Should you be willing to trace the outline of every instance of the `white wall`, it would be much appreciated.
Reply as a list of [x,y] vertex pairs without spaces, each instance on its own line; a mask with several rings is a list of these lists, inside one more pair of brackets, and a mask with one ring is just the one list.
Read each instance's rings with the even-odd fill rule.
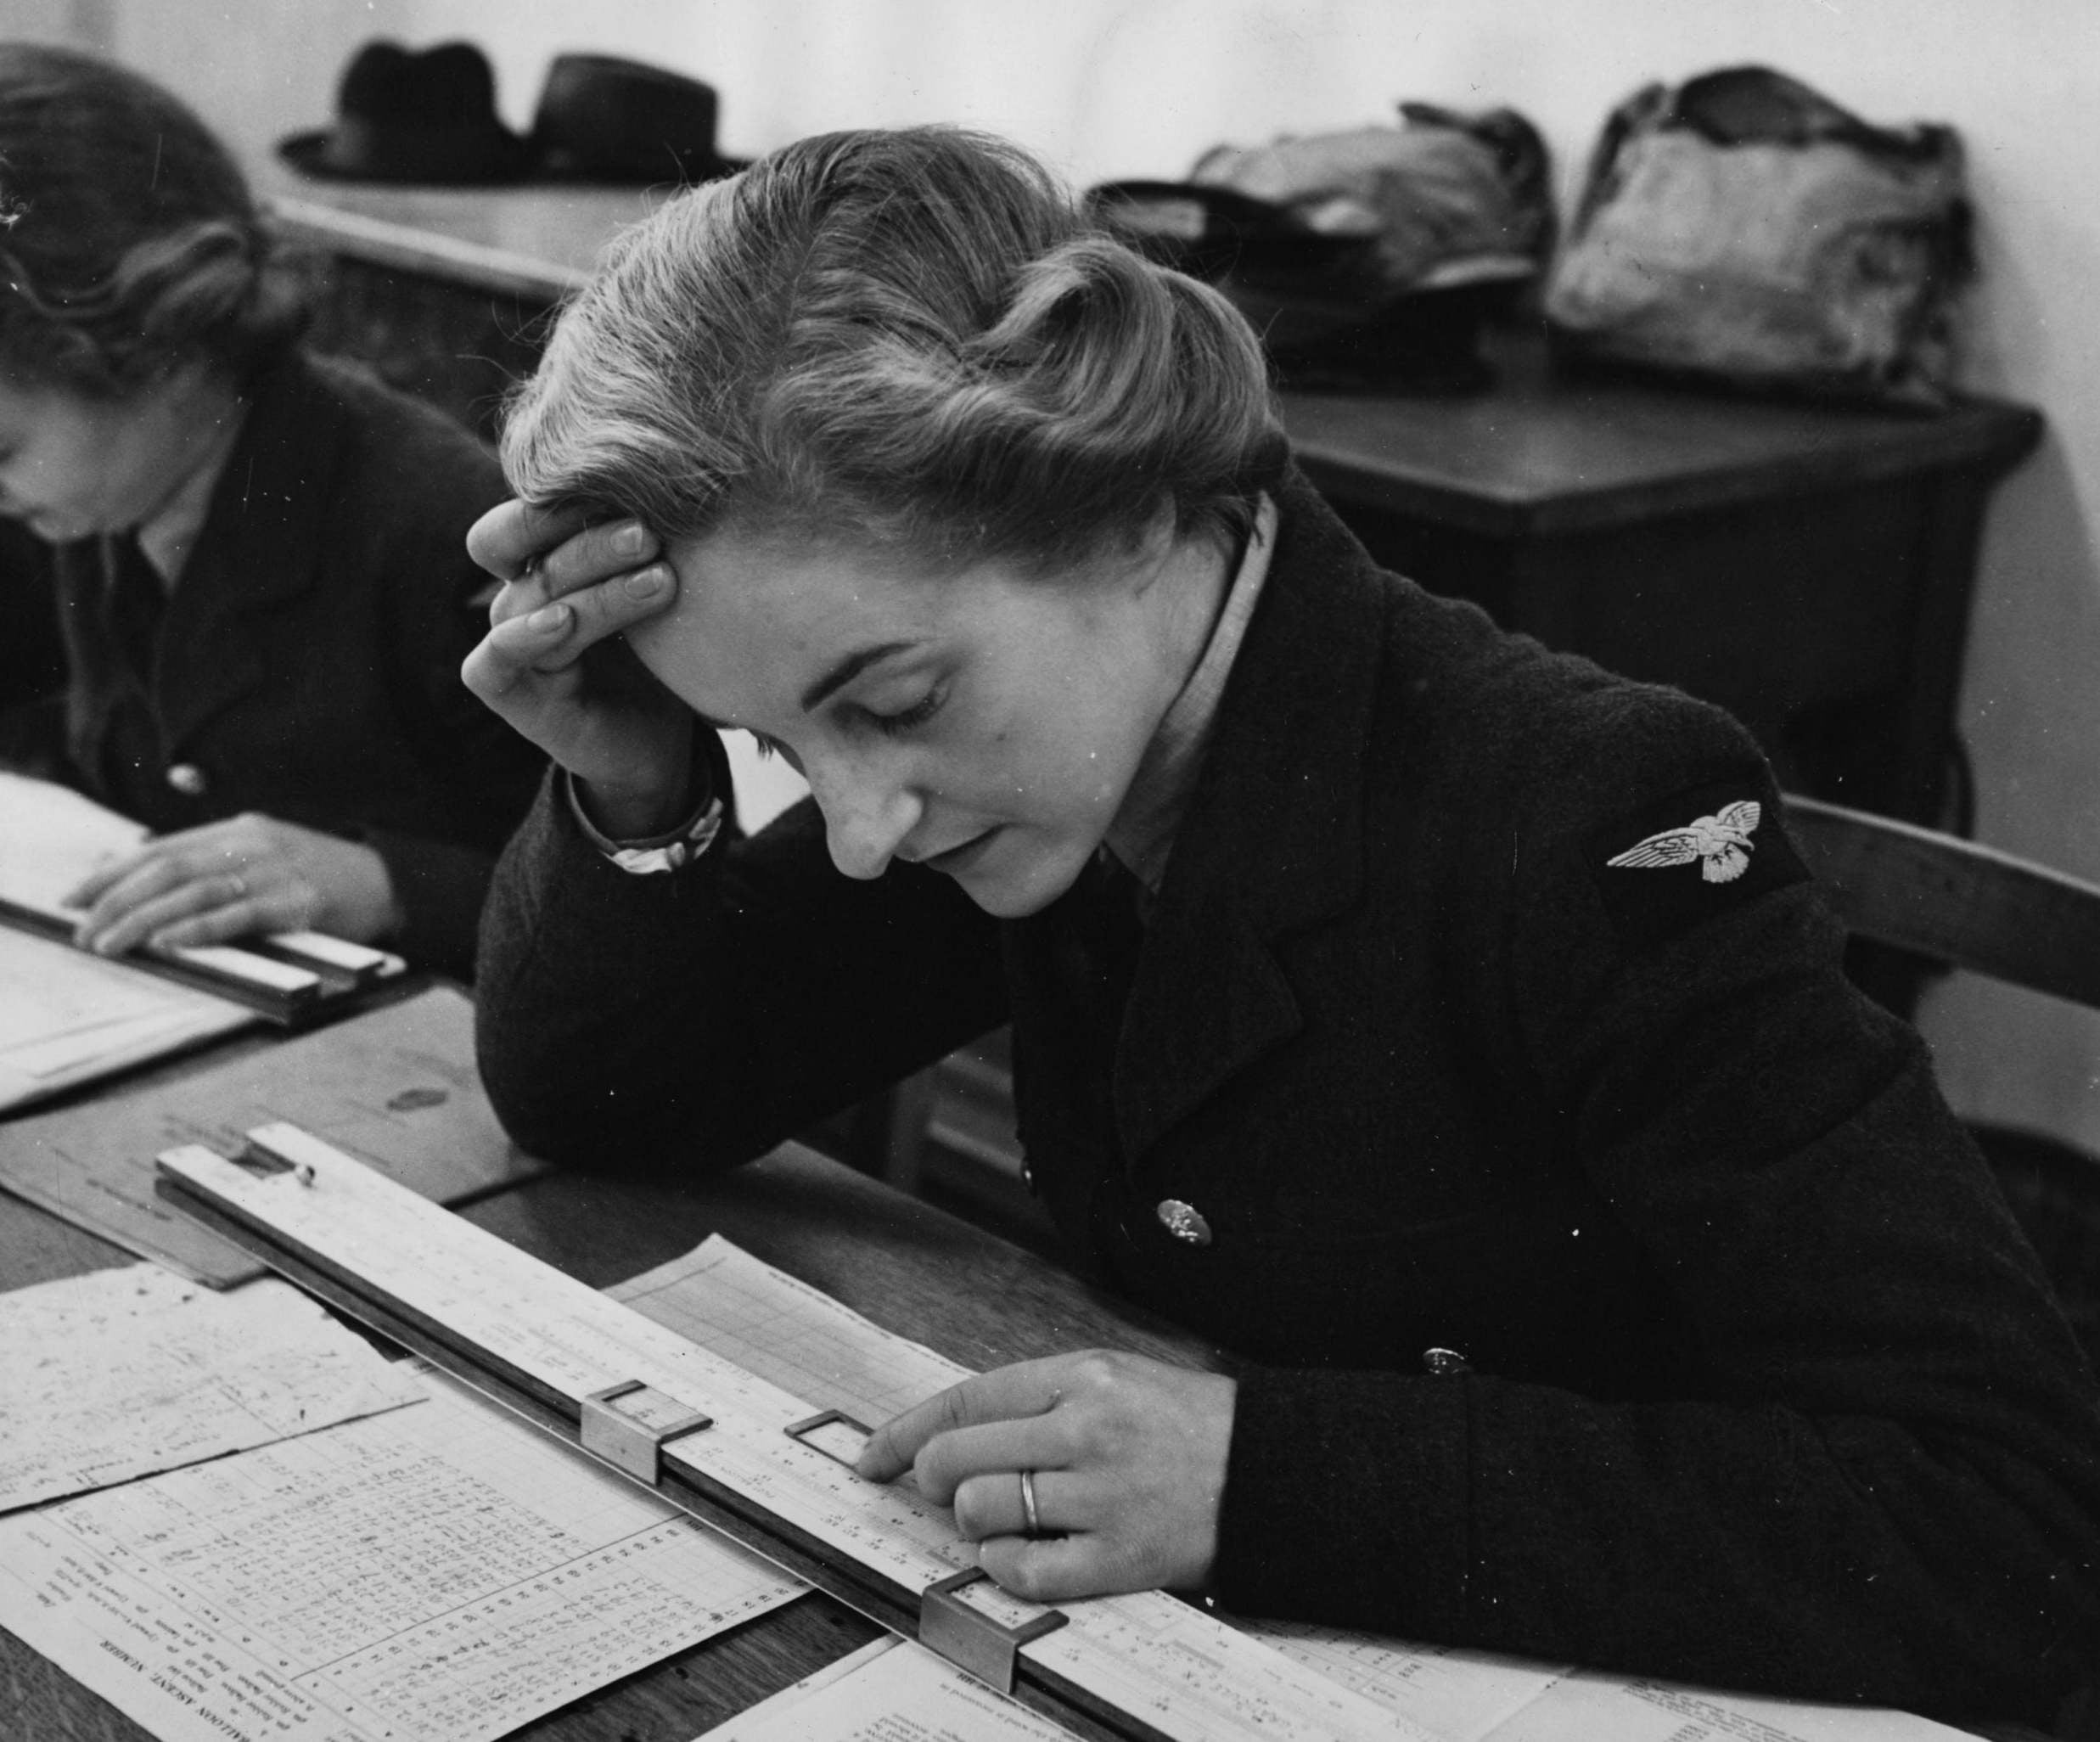
[[[1962,714],[1981,789],[1981,835],[2100,881],[2100,561],[2092,526],[2100,489],[2100,334],[2089,306],[2100,278],[2100,5],[2079,0],[0,0],[0,24],[106,47],[177,85],[232,137],[255,147],[328,115],[337,73],[358,42],[384,33],[418,44],[465,35],[491,48],[508,118],[526,122],[549,56],[568,48],[624,53],[705,76],[722,92],[723,149],[750,155],[824,126],[956,118],[990,126],[1034,144],[1081,183],[1120,174],[1177,174],[1207,144],[1388,118],[1397,98],[1519,107],[1545,132],[1569,187],[1603,114],[1637,83],[1751,59],[1780,65],[1873,119],[1951,121],[1971,147],[1984,278],[1974,307],[1968,385],[2040,404],[2051,421],[2046,447],[1998,496],[1985,555]],[[2100,1025],[2048,1003],[1957,981],[1934,994],[1923,1021],[1958,1104],[2100,1144]]]

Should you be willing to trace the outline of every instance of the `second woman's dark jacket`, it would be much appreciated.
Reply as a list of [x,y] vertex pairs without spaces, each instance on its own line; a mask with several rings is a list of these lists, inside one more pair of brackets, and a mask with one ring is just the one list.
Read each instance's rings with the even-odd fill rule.
[[494,458],[451,419],[345,363],[296,353],[258,380],[244,428],[215,487],[205,522],[160,618],[148,683],[134,681],[105,621],[105,550],[100,539],[58,548],[51,557],[69,677],[63,698],[16,720],[4,753],[166,834],[250,811],[369,844],[385,862],[406,924],[393,943],[418,966],[466,973],[494,856],[528,806],[543,763],[536,752],[464,690],[458,667],[486,627],[483,576],[465,556],[464,534],[480,514],[508,494]]
[[1768,769],[1742,729],[1710,707],[1561,658],[1377,569],[1315,494],[1296,480],[1283,492],[1276,549],[1122,1000],[1085,889],[1025,919],[996,922],[945,878],[907,865],[862,884],[837,874],[808,806],[666,875],[628,876],[593,851],[562,805],[543,800],[499,872],[486,928],[480,1035],[488,1089],[519,1140],[545,1155],[676,1174],[742,1160],[1003,1020],[1014,1022],[1019,1128],[1036,1184],[1081,1259],[1123,1290],[1244,1357],[1214,1582],[1227,1605],[1700,1682],[2038,1717],[2100,1661],[2100,1391],[1985,1170],[1942,1103],[1919,1037],[1857,994],[1840,973],[1841,932],[1789,848]]

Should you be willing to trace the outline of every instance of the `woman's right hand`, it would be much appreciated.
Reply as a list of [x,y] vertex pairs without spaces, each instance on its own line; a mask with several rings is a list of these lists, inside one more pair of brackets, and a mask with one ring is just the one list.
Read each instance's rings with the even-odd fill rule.
[[640,838],[677,826],[689,808],[693,717],[643,666],[618,636],[631,626],[665,609],[677,596],[677,579],[652,534],[632,520],[590,526],[578,512],[544,512],[513,499],[486,513],[467,535],[471,559],[503,583],[491,605],[491,630],[463,662],[462,679],[476,696],[581,782],[595,822],[614,838]]

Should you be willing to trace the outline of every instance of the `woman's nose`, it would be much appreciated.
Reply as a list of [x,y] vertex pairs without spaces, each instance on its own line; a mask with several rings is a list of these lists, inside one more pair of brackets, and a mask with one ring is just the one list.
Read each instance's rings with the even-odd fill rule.
[[897,848],[918,824],[924,803],[905,785],[873,778],[873,772],[863,767],[849,770],[810,771],[811,786],[827,824],[828,845],[835,865],[845,875],[864,880],[883,874]]

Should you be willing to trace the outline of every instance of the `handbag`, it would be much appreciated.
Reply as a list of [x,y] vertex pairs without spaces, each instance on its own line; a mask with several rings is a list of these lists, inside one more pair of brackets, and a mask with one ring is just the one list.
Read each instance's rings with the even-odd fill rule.
[[1478,344],[1482,323],[1536,281],[1550,248],[1553,222],[1546,148],[1529,121],[1506,108],[1471,115],[1416,102],[1399,105],[1402,124],[1283,138],[1253,149],[1220,145],[1203,154],[1186,183],[1115,181],[1089,190],[1089,208],[1114,233],[1162,262],[1214,283],[1255,324],[1283,386],[1324,391],[1461,391],[1480,388],[1490,377]]
[[1710,72],[1673,90],[1651,83],[1610,115],[1588,169],[1579,207],[1548,276],[1543,310],[1560,354],[1684,373],[1756,389],[1937,409],[1948,402],[1958,295],[1974,272],[1962,143],[1951,127],[1928,124],[1898,131],[1868,124],[1786,74],[1753,65]]

